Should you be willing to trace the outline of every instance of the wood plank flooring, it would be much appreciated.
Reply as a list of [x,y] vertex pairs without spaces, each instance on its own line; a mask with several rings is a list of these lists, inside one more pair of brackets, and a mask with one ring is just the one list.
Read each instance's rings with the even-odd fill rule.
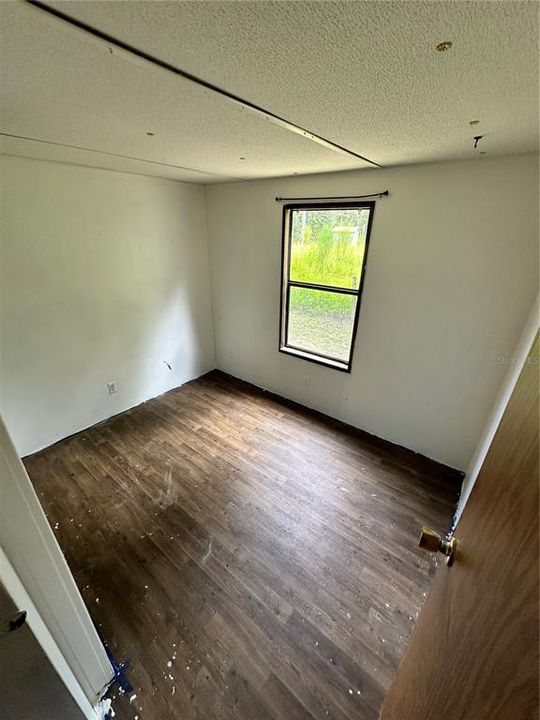
[[117,660],[130,660],[129,676],[137,696],[132,701],[113,690],[116,720],[328,720],[375,720],[430,584],[436,561],[417,548],[417,537],[422,524],[446,532],[458,494],[459,475],[447,468],[270,395],[216,371],[53,446],[24,461],[96,625]]

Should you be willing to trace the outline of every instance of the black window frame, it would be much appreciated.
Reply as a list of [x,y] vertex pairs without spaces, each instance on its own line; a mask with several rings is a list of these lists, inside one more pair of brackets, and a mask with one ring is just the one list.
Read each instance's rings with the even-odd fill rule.
[[[285,354],[347,373],[351,372],[361,304],[362,293],[365,280],[371,232],[375,208],[375,201],[341,202],[307,202],[287,204],[283,206],[282,229],[281,276],[280,308],[279,351]],[[336,208],[343,209],[370,209],[365,241],[365,247],[358,289],[346,288],[290,280],[290,271],[292,231],[292,215],[294,210],[326,209],[331,210]],[[288,325],[290,294],[290,287],[299,287],[314,290],[352,295],[357,299],[348,359],[345,361],[288,344]]]

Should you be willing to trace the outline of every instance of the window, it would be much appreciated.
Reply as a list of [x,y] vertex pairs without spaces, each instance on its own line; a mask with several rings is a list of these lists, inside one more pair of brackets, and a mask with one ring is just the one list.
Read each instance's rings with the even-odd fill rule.
[[366,264],[370,229],[375,202],[300,205],[286,205],[283,210],[282,295],[280,333],[280,351],[345,371],[350,371],[364,275]]

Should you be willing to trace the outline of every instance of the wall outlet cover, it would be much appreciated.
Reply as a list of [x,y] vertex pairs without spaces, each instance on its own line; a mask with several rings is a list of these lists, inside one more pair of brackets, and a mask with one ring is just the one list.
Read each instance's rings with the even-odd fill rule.
[[111,382],[107,382],[107,389],[109,394],[112,394],[117,392],[117,386],[116,381],[109,381]]

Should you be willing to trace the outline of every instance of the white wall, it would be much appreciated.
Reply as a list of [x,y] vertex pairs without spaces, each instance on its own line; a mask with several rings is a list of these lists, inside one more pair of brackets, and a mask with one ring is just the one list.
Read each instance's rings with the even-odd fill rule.
[[[3,414],[20,454],[27,454],[193,378],[214,366],[460,469],[467,468],[506,371],[498,358],[512,354],[537,291],[537,156],[521,156],[208,186],[204,188],[151,178],[12,157],[0,160],[4,207],[2,222],[0,336],[1,346],[0,389]],[[392,197],[377,201],[352,374],[346,375],[277,352],[282,206],[273,200],[276,195],[362,194],[389,188]],[[206,233],[207,220],[210,246],[216,353],[214,361]],[[108,396],[105,382],[116,380],[119,392]]]
[[[0,164],[4,205],[2,220],[0,338],[2,350],[0,373],[2,413],[20,454],[24,455],[175,387],[214,367],[214,359],[204,197],[204,188],[165,180],[14,157],[3,157]],[[106,382],[116,380],[119,392],[108,395]]]
[[503,354],[497,359],[505,369],[505,373],[489,417],[484,427],[477,445],[468,466],[454,520],[454,525],[457,524],[472,490],[510,398],[531,350],[540,326],[539,302],[537,297],[534,303],[528,319],[513,353],[509,356]]
[[[519,156],[417,166],[208,186],[206,191],[212,277],[217,366],[228,372],[459,469],[466,469],[505,372],[497,358],[512,353],[537,292],[538,196],[537,156]],[[377,201],[353,366],[351,375],[278,353],[281,232],[281,207],[274,196],[310,196],[362,194],[390,189],[391,197]]]

